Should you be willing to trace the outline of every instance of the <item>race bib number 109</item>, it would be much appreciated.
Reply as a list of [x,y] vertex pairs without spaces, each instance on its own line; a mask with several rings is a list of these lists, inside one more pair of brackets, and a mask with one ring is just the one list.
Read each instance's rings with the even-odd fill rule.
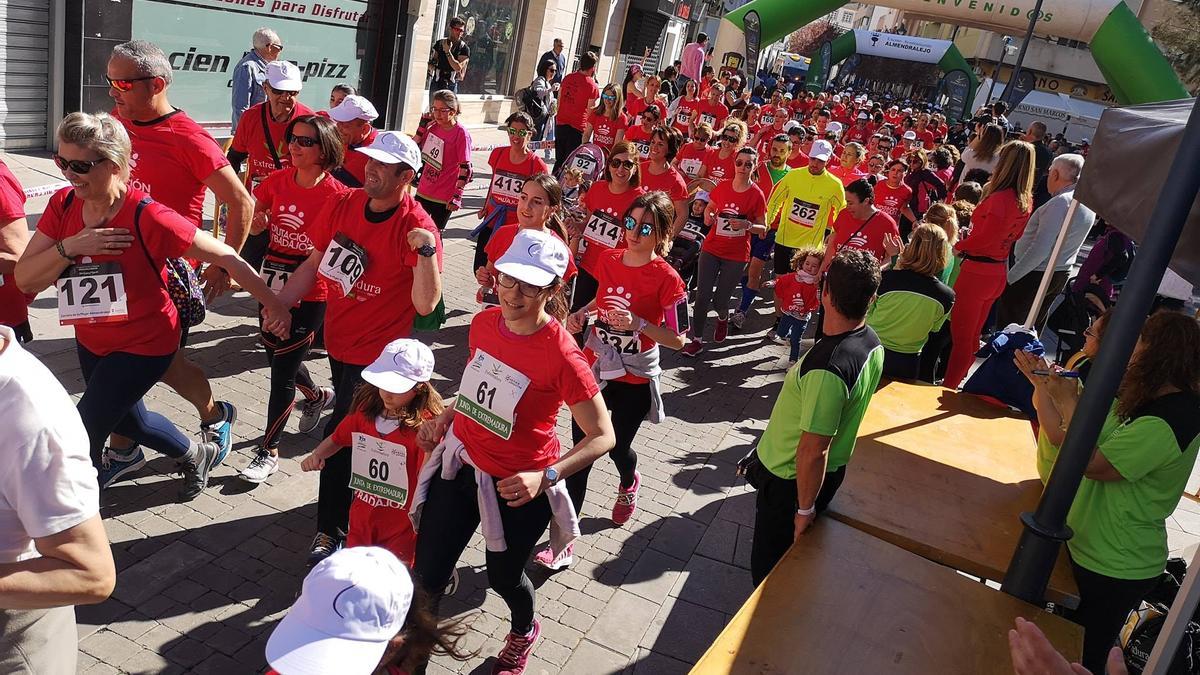
[[334,282],[342,289],[344,295],[349,296],[354,285],[364,273],[368,262],[365,250],[358,244],[339,232],[333,238],[323,257],[318,270],[321,275]]

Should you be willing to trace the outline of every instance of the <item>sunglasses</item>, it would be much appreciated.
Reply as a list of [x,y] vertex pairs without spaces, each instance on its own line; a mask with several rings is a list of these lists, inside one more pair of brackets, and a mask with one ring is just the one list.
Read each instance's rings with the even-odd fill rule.
[[738,136],[731,136],[723,135],[721,138],[722,141],[732,143],[736,143],[740,140]]
[[614,159],[609,162],[609,168],[614,169],[623,168],[627,170],[632,170],[636,166],[636,162],[632,160],[618,160]]
[[511,127],[506,128],[506,133],[510,136],[514,136],[520,138],[524,138],[530,135],[532,131],[525,129],[519,129]]
[[451,108],[445,107],[438,107],[434,106],[436,107],[431,107],[431,112],[435,114],[449,114],[453,112]]
[[304,148],[310,148],[319,144],[319,139],[313,137],[291,134],[290,133],[287,139],[289,144],[294,143],[299,145]]
[[735,168],[751,168],[754,166],[754,162],[751,160],[740,160],[735,162]]
[[152,80],[158,77],[153,75],[134,78],[115,79],[104,76],[110,86],[120,92],[128,92],[132,90],[135,82]]
[[300,92],[292,90],[280,90],[270,86],[270,90],[277,95],[283,97],[291,97],[293,98],[298,96]]
[[60,170],[68,170],[81,175],[89,173],[91,169],[108,160],[104,158],[89,161],[85,160],[69,160],[56,153],[52,155],[53,160]]
[[268,45],[268,47],[274,50],[278,51],[282,51],[284,48],[283,44],[273,43]]
[[640,237],[647,237],[653,232],[653,224],[648,222],[639,223],[631,216],[625,216],[623,223],[624,228],[628,231],[632,232],[637,231]]
[[604,94],[601,96],[602,100],[609,101],[613,101],[616,99],[615,95],[608,94]]
[[519,280],[504,273],[497,274],[497,282],[505,288],[512,288],[517,287],[521,295],[530,298],[535,298],[548,287],[535,286]]

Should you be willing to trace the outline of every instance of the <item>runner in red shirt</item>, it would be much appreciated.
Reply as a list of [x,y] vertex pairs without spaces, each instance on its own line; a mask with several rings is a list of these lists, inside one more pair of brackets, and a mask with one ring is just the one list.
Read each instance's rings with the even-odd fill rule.
[[854,124],[846,131],[844,137],[847,143],[854,142],[865,145],[869,140],[873,132],[868,122],[870,118],[866,112],[859,112],[856,117]]
[[811,147],[811,142],[807,140],[808,136],[805,128],[797,125],[791,128],[788,132],[790,147],[790,153],[786,162],[787,166],[794,169],[799,168],[806,168],[809,163],[809,157],[802,148],[807,147]]
[[771,144],[774,138],[781,134],[787,134],[786,126],[789,121],[786,115],[780,114],[771,117],[772,121],[768,124],[761,127],[748,144],[753,147],[759,152],[760,156],[765,156],[769,154]]
[[643,110],[639,116],[634,119],[640,120],[640,124],[636,124],[627,128],[624,139],[634,144],[639,160],[645,160],[649,155],[651,133],[660,121],[660,115],[657,108],[652,106]]
[[[615,440],[610,418],[586,358],[562,323],[566,318],[562,279],[569,253],[557,239],[540,231],[522,231],[497,265],[501,306],[475,314],[468,333],[469,357],[453,408],[419,429],[418,442],[424,451],[433,452],[423,472],[412,509],[421,509],[420,530],[435,536],[418,536],[413,575],[429,593],[443,590],[472,535],[482,524],[486,541],[505,541],[504,550],[490,550],[486,557],[488,581],[510,607],[511,627],[506,646],[494,666],[497,672],[522,673],[540,634],[532,586],[523,570],[548,524],[553,520],[551,542],[559,552],[572,543],[579,521],[562,481],[613,449]],[[571,450],[563,450],[554,427],[563,403],[584,434]]]
[[710,202],[705,213],[705,220],[711,229],[702,246],[697,275],[697,291],[692,324],[692,339],[682,353],[693,358],[704,348],[703,333],[710,304],[717,313],[718,319],[713,342],[723,342],[728,332],[728,305],[743,274],[750,256],[751,234],[764,235],[767,230],[765,223],[766,201],[761,191],[753,182],[752,175],[758,164],[757,152],[751,148],[741,148],[737,154],[732,178],[720,182],[710,193]]
[[910,225],[918,220],[909,205],[913,190],[904,181],[904,177],[907,171],[907,164],[903,160],[897,159],[886,164],[886,180],[877,183],[874,187],[875,195],[874,202],[877,207],[898,223],[901,217],[907,218]]
[[644,96],[631,97],[625,107],[625,112],[631,117],[631,124],[637,123],[639,115],[649,107],[657,108],[659,112],[659,120],[667,119],[667,107],[658,97],[661,86],[661,80],[655,75],[649,75],[644,82]]
[[600,95],[600,91],[594,79],[597,57],[595,53],[589,51],[579,56],[579,70],[566,75],[561,82],[558,94],[558,109],[556,114],[555,141],[556,166],[564,166],[567,158],[582,142],[588,111],[594,106],[594,102]]
[[687,218],[689,193],[686,179],[672,164],[684,140],[674,128],[659,124],[652,132],[649,147],[648,158],[642,162],[639,171],[642,187],[649,191],[660,191],[667,195],[674,208],[674,217],[670,233],[677,233],[683,226]]
[[677,155],[674,163],[677,169],[686,177],[688,181],[692,181],[700,177],[700,173],[710,148],[709,144],[713,135],[713,131],[707,124],[699,123],[693,130],[690,142],[683,145]]
[[839,212],[833,223],[833,235],[828,237],[821,271],[822,275],[835,255],[844,248],[858,249],[870,252],[882,266],[890,265],[892,256],[901,249],[903,245],[897,223],[886,213],[873,205],[874,192],[870,182],[859,180],[846,185],[846,207]]
[[627,140],[615,145],[604,174],[604,179],[593,184],[584,196],[581,204],[584,214],[581,233],[572,238],[581,272],[577,281],[572,303],[574,310],[595,298],[597,283],[594,275],[600,254],[606,249],[623,247],[623,239],[620,235],[620,218],[634,198],[645,191],[640,185],[640,173],[636,150]]
[[718,147],[709,150],[699,177],[704,178],[716,183],[734,177],[734,164],[737,154],[747,141],[747,130],[744,122],[737,119],[728,119],[718,137]]
[[865,150],[859,143],[853,142],[844,146],[839,156],[839,161],[837,165],[832,165],[827,166],[828,171],[840,180],[844,187],[869,175],[860,167],[865,156]]
[[57,287],[59,323],[74,326],[80,364],[86,388],[77,407],[89,437],[91,459],[98,469],[101,489],[146,464],[141,449],[124,460],[106,454],[104,444],[113,430],[179,461],[184,474],[180,500],[194,499],[207,485],[209,471],[225,459],[226,451],[216,440],[191,441],[166,418],[147,411],[141,399],[168,370],[180,345],[180,316],[167,290],[167,259],[185,256],[224,267],[242,287],[264,304],[266,330],[286,335],[287,309],[233,249],[198,230],[191,222],[127,183],[130,156],[128,136],[118,120],[107,114],[71,113],[59,125],[55,161],[71,185],[53,196],[14,272],[16,284],[24,293],[37,294],[52,284]]
[[373,104],[366,98],[355,94],[351,94],[344,97],[339,104],[329,110],[329,117],[335,121],[344,145],[343,165],[332,172],[333,176],[349,187],[361,187],[365,178],[366,155],[353,151],[360,147],[367,147],[374,142],[378,132],[371,124],[379,115]]
[[[349,189],[329,173],[342,164],[342,140],[333,121],[317,115],[297,117],[286,129],[290,166],[267,176],[256,190],[256,214],[252,230],[269,233],[269,244],[261,269],[261,277],[274,292],[281,291],[289,278],[313,251],[312,235],[319,215],[327,204]],[[262,483],[278,469],[278,448],[280,437],[293,409],[298,389],[304,398],[299,425],[300,433],[308,433],[316,427],[322,411],[334,403],[334,391],[327,387],[317,387],[303,362],[324,322],[327,295],[325,283],[317,282],[291,310],[291,331],[287,339],[279,339],[264,331],[261,337],[270,371],[270,386],[264,436],[248,466],[239,473],[242,479],[255,484]]]
[[540,173],[549,173],[549,169],[538,153],[529,151],[528,144],[535,130],[532,118],[525,112],[514,112],[504,122],[511,146],[495,148],[489,156],[488,163],[492,170],[492,177],[484,207],[477,213],[482,221],[473,233],[476,237],[475,253],[472,268],[477,269],[486,264],[487,256],[485,250],[492,234],[502,226],[517,224],[517,207],[525,179]]
[[586,125],[582,137],[584,143],[594,143],[601,146],[606,153],[610,153],[614,145],[623,139],[630,120],[629,116],[622,112],[622,95],[619,87],[613,83],[605,86],[597,106],[588,113]]
[[686,138],[690,138],[692,134],[692,121],[696,110],[701,102],[699,97],[697,84],[693,80],[688,80],[685,85],[685,94],[676,101],[674,116],[671,122],[672,126]]
[[[490,239],[485,251],[486,257],[481,266],[475,269],[475,278],[480,285],[479,300],[485,307],[498,305],[495,264],[508,250],[519,231],[529,229],[552,233],[567,245],[570,238],[562,220],[563,190],[556,180],[547,173],[539,173],[524,182],[516,211],[517,223],[499,228]],[[569,284],[578,273],[574,260],[569,259],[563,280]]]
[[29,237],[29,231],[24,206],[26,200],[22,186],[4,162],[0,159],[0,325],[11,326],[19,343],[26,343],[34,338],[28,320],[28,304],[32,299],[19,290],[13,277],[13,269],[25,248]]
[[[355,150],[368,155],[365,186],[333,198],[319,215],[311,235],[314,250],[289,279],[278,298],[291,307],[309,292],[320,276],[328,289],[325,335],[336,399],[324,433],[331,434],[347,413],[361,372],[391,340],[410,335],[416,315],[433,315],[441,297],[441,240],[434,222],[409,193],[416,171],[422,167],[421,152],[413,140],[400,132],[382,131],[372,146]],[[340,452],[329,458],[322,470],[317,512],[317,530],[309,560],[314,565],[337,549],[342,532],[347,532],[350,503],[350,452]]]
[[729,110],[721,101],[724,94],[724,87],[717,82],[708,90],[706,98],[696,106],[692,122],[692,127],[700,123],[706,123],[715,130],[729,117]]

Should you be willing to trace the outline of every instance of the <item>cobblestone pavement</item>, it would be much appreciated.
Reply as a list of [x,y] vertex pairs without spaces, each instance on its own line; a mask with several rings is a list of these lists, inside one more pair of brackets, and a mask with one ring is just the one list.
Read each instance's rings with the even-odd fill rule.
[[[755,499],[733,470],[766,423],[783,371],[784,348],[762,340],[770,320],[760,304],[760,314],[748,320],[747,331],[709,349],[699,362],[665,354],[664,396],[669,418],[664,424],[643,426],[636,443],[643,483],[636,517],[624,527],[614,528],[608,518],[618,479],[610,461],[601,458],[593,472],[573,568],[552,575],[531,566],[544,637],[535,649],[528,673],[686,673],[751,591],[748,566]],[[263,485],[252,486],[237,479],[263,430],[268,377],[264,353],[256,347],[255,304],[244,293],[215,302],[204,324],[192,333],[188,356],[207,370],[217,396],[239,407],[233,454],[214,474],[210,488],[192,503],[176,504],[177,481],[166,458],[152,459],[136,479],[118,484],[103,495],[102,510],[119,572],[114,596],[102,605],[78,608],[81,673],[254,673],[264,668],[263,649],[270,630],[298,594],[308,545],[314,531],[316,475],[301,473],[298,460],[318,443],[318,435],[297,433],[293,420],[282,438],[280,470]],[[446,230],[445,285],[450,321],[438,334],[423,334],[436,353],[439,391],[452,395],[465,360],[466,326],[473,310],[474,286],[469,268],[473,244],[466,239],[490,176],[484,152],[474,154],[477,176],[463,209]],[[463,581],[456,595],[443,601],[443,613],[469,618],[473,625],[464,645],[480,654],[464,663],[436,659],[429,672],[488,672],[508,628],[505,604],[487,589],[482,540],[477,534],[458,566]],[[83,389],[70,331],[57,325],[53,295],[44,292],[31,307],[37,340],[30,347],[76,396]],[[161,384],[148,395],[148,404],[187,430],[197,429],[196,411]],[[44,156],[5,156],[27,188],[60,179]],[[1186,499],[1171,523],[1171,545],[1176,551],[1198,540],[1200,509]],[[310,358],[308,365],[317,381],[328,381],[328,362]],[[472,131],[477,144],[501,140],[496,130]],[[566,415],[560,418],[559,436],[570,441]],[[33,221],[46,201],[30,200]]]

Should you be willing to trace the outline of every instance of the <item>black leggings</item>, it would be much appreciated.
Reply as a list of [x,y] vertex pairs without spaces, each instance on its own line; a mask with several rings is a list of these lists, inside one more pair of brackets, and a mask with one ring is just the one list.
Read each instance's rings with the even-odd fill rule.
[[1080,566],[1072,559],[1072,571],[1079,590],[1080,603],[1078,609],[1065,611],[1066,617],[1085,628],[1082,665],[1095,673],[1104,673],[1108,653],[1117,640],[1121,629],[1130,612],[1137,608],[1143,597],[1157,585],[1159,577],[1142,580],[1129,580],[1113,578],[1090,571]]
[[[756,511],[751,553],[751,571],[753,584],[757,587],[794,543],[794,523],[798,502],[797,484],[795,479],[784,479],[774,475],[759,462],[754,467],[755,475],[754,480],[761,482],[756,491]],[[846,466],[825,473],[821,489],[814,504],[817,515],[824,512],[845,478]]]
[[440,232],[444,230],[447,224],[451,214],[446,204],[435,202],[418,195],[416,199],[430,216]]
[[598,281],[590,273],[579,267],[575,280],[575,288],[571,304],[571,312],[577,311],[595,299],[598,289]]
[[[609,381],[601,393],[606,407],[610,412],[617,442],[608,455],[614,463],[620,476],[620,486],[627,488],[634,484],[638,456],[631,446],[643,420],[651,409],[650,385]],[[587,465],[564,480],[577,514],[581,514],[586,495],[588,478],[592,465]],[[578,443],[585,435],[581,428],[572,420],[572,434],[574,442]]]
[[885,348],[884,353],[883,376],[893,379],[917,380],[921,359],[920,353],[901,353]]
[[[354,493],[349,487],[351,468],[351,450],[344,446],[327,459],[320,473],[317,513],[317,531],[336,538],[344,537],[348,530],[349,513]],[[329,361],[336,398],[333,410],[324,429],[324,436],[329,437],[348,413],[355,390],[361,379],[361,373],[365,366],[344,363],[330,357]]]
[[[413,571],[417,580],[430,595],[435,613],[442,594],[460,557],[480,523],[477,485],[472,467],[466,466],[451,480],[445,480],[438,474],[432,480],[421,515],[420,526],[423,536],[418,536]],[[524,635],[531,630],[534,622],[535,589],[523,570],[552,517],[548,499],[544,494],[518,508],[509,507],[497,494],[507,550],[500,552],[487,551],[485,559],[489,584],[504,600],[511,612],[511,630]]]
[[938,331],[930,333],[921,353],[919,375],[919,379],[926,382],[933,383],[940,379],[944,378],[952,344],[949,321],[946,321]]
[[483,228],[479,233],[476,239],[473,263],[471,271],[473,276],[475,271],[489,263],[486,251],[486,247],[495,229],[498,229],[502,224],[496,224],[495,228],[491,227]]
[[308,401],[318,397],[317,388],[303,362],[323,322],[326,306],[325,302],[305,301],[291,310],[291,333],[287,340],[280,340],[273,335],[265,333],[261,335],[271,373],[271,386],[268,404],[267,424],[262,443],[263,447],[273,449],[278,447],[280,437],[294,406],[295,394],[298,387]]

